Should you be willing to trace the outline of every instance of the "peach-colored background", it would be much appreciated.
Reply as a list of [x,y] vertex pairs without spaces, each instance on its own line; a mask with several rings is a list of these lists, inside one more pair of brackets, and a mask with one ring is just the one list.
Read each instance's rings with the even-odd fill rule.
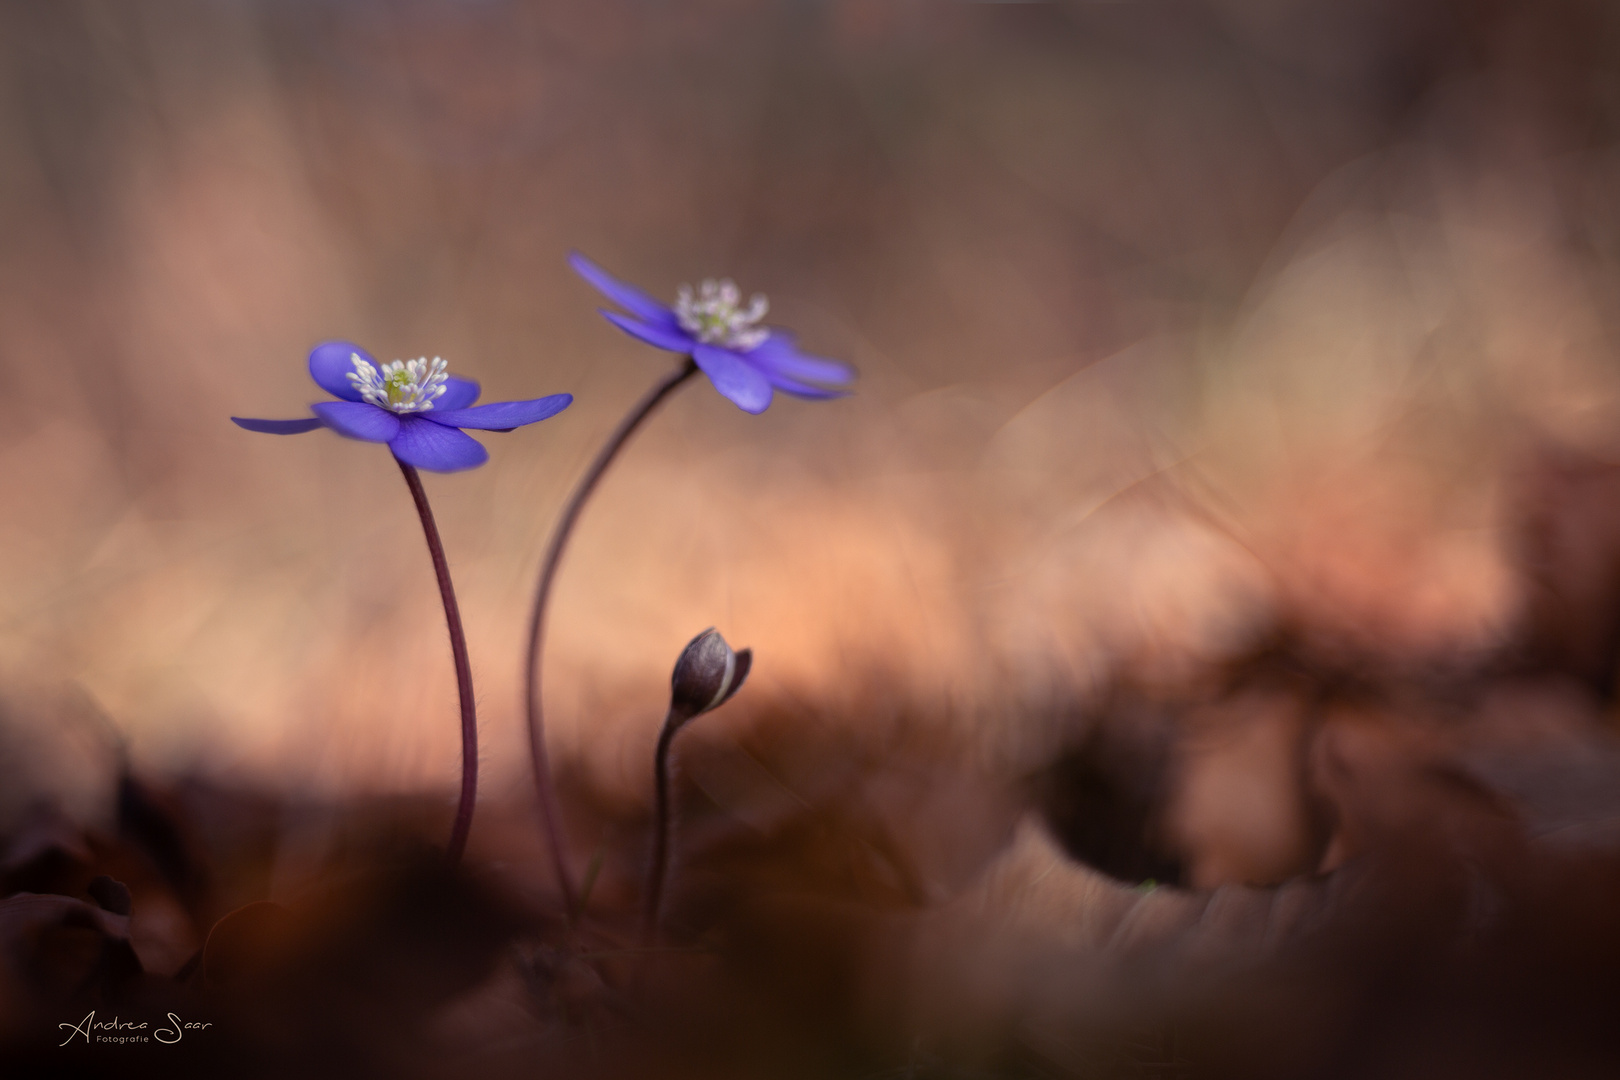
[[1014,717],[1019,703],[1087,687],[1120,662],[1167,674],[1240,641],[1276,599],[1308,605],[1347,637],[1427,656],[1488,645],[1515,609],[1498,527],[1503,469],[1520,447],[1549,438],[1605,453],[1617,415],[1614,348],[1619,171],[1606,86],[1613,21],[1599,2],[1532,5],[1534,14],[1438,2],[1340,5],[1326,0],[992,4],[920,0],[704,4],[165,0],[139,4],[9,4],[0,15],[0,670],[13,728],[5,745],[37,788],[77,790],[79,740],[110,721],[142,764],[325,790],[450,789],[457,771],[454,689],[437,597],[406,492],[386,451],[321,433],[282,440],[236,430],[228,415],[295,417],[318,396],[302,365],[315,340],[351,337],[384,359],[439,354],[496,400],[572,391],[577,405],[544,425],[486,438],[493,461],[474,473],[428,480],[461,594],[481,703],[487,792],[509,791],[523,776],[518,653],[539,550],[564,493],[606,431],[671,360],[612,329],[563,260],[572,247],[658,295],[712,274],[770,294],[774,320],[862,370],[857,395],[828,405],[785,398],[751,418],[699,384],[675,399],[629,450],[578,531],[553,608],[548,694],[556,746],[612,782],[639,783],[678,647],[708,624],[756,650],[755,690],[840,699],[855,673],[881,671],[1015,761],[1051,736]]

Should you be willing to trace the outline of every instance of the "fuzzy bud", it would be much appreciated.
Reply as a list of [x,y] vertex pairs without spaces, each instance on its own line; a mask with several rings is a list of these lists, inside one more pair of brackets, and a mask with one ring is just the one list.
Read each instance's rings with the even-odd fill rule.
[[687,644],[676,664],[672,676],[671,714],[680,724],[717,707],[734,695],[744,682],[751,666],[751,649],[745,649],[734,652],[717,630],[709,628],[698,635]]

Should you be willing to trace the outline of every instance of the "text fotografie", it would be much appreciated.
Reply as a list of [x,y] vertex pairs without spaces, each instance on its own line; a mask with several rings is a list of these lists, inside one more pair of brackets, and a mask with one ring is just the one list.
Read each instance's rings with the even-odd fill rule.
[[93,1010],[77,1024],[63,1022],[58,1024],[59,1029],[68,1029],[67,1037],[58,1046],[64,1046],[81,1036],[86,1043],[126,1043],[156,1041],[163,1044],[178,1044],[186,1032],[199,1031],[212,1026],[211,1022],[183,1021],[173,1012],[166,1013],[168,1025],[151,1029],[148,1021],[122,1021],[115,1015],[111,1020],[97,1021]]

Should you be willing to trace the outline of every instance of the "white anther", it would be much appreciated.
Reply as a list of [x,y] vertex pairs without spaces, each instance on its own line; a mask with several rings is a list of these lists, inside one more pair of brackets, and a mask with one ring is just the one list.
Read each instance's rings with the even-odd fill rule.
[[741,293],[733,281],[707,279],[702,282],[695,297],[691,287],[684,285],[679,289],[674,309],[679,326],[705,344],[717,344],[742,351],[749,351],[762,343],[770,336],[767,329],[757,325],[765,316],[769,307],[767,298],[762,294],[753,294],[746,309],[741,307]]
[[409,361],[395,361],[381,365],[381,370],[357,354],[352,354],[350,359],[356,370],[345,375],[364,401],[400,414],[432,410],[434,400],[447,391],[447,363],[436,356],[430,363],[425,357]]

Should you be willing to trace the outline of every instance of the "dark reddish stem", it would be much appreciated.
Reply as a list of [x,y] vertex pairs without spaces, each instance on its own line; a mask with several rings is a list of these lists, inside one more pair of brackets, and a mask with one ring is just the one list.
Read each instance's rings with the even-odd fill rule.
[[688,357],[680,366],[660,380],[618,424],[572,492],[551,535],[543,562],[532,607],[527,646],[525,677],[527,721],[534,778],[541,815],[552,855],[555,875],[569,915],[576,916],[577,893],[569,867],[559,808],[544,737],[541,677],[546,607],[564,550],[582,510],[604,474],[628,440],[660,403],[698,370],[694,361]]
[[477,746],[477,725],[469,657],[459,611],[443,547],[427,497],[416,468],[402,462],[398,462],[419,513],[443,602],[458,687],[461,719],[462,749],[462,780],[458,806],[447,853],[452,866],[461,862],[467,842],[476,800],[478,759]]
[[669,762],[673,739],[681,724],[681,716],[672,710],[666,717],[655,751],[655,811],[654,844],[644,894],[644,907],[641,934],[641,945],[649,947],[656,944],[659,911],[667,867],[671,820],[669,790],[670,767]]

